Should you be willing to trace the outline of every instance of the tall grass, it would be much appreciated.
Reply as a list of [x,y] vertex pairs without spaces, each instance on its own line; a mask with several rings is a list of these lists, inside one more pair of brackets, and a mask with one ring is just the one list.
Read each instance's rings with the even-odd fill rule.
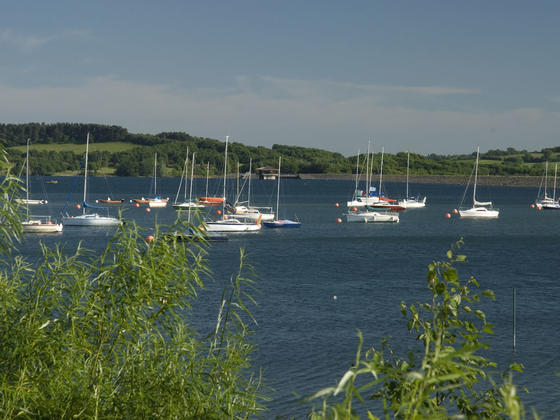
[[[247,418],[262,411],[265,398],[259,376],[253,374],[250,358],[254,348],[249,339],[251,317],[246,302],[253,302],[249,292],[253,284],[246,274],[250,272],[241,253],[240,271],[233,276],[221,302],[216,303],[216,330],[200,333],[193,328],[194,313],[191,304],[211,274],[205,260],[208,244],[204,242],[178,242],[171,236],[157,234],[154,242],[147,243],[136,225],[132,223],[121,226],[100,256],[79,246],[72,255],[64,255],[61,250],[42,247],[42,258],[34,265],[18,256],[2,258],[0,269],[0,417],[5,418],[72,418],[95,419],[122,418]],[[18,211],[4,195],[15,185],[8,177],[0,187],[2,194],[0,241],[4,256],[19,236]]]

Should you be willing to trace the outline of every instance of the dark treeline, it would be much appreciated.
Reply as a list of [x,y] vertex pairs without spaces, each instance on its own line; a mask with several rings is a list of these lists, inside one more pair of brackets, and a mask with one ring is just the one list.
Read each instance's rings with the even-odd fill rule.
[[[94,124],[66,123],[47,124],[42,123],[0,124],[0,141],[8,151],[10,161],[17,167],[21,167],[26,154],[12,147],[25,145],[28,137],[33,144],[85,144],[88,131],[92,143],[105,143],[122,142],[137,146],[125,151],[89,152],[90,169],[95,172],[107,167],[118,176],[151,176],[153,171],[155,153],[158,153],[158,171],[160,176],[179,176],[182,170],[187,148],[196,154],[196,175],[203,176],[206,172],[206,163],[209,162],[211,175],[219,175],[223,168],[225,142],[221,140],[193,136],[179,132],[165,132],[153,135],[129,133],[124,127]],[[248,171],[251,158],[253,174],[261,166],[277,167],[278,157],[282,156],[283,173],[355,174],[357,156],[346,157],[341,154],[318,149],[274,144],[272,148],[248,146],[238,142],[232,142],[229,147],[228,166],[234,171],[239,161],[241,173]],[[557,161],[560,153],[560,147],[531,152],[509,148],[505,151],[491,150],[481,155],[480,172],[484,175],[542,175],[544,161]],[[418,175],[465,175],[472,171],[474,153],[467,155],[428,155],[410,154],[411,173]],[[32,174],[45,175],[78,170],[84,154],[70,151],[31,150],[30,162]],[[402,174],[406,172],[407,153],[402,152],[395,154],[384,154],[384,172],[388,174]],[[380,154],[376,152],[373,164],[374,172],[379,168]]]

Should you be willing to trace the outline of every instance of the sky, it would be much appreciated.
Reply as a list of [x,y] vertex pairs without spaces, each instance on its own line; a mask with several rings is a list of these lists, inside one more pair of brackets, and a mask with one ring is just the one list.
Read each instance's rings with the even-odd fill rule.
[[373,0],[335,1],[327,0],[145,1],[141,0],[51,1],[6,0],[0,7],[0,123],[69,122],[119,125],[134,133],[156,134],[168,130],[224,140],[227,134],[232,140],[253,146],[292,145],[320,148],[350,156],[365,151],[370,140],[375,151],[451,154],[512,147],[531,151],[560,145],[560,1],[474,0],[429,0],[417,1]]

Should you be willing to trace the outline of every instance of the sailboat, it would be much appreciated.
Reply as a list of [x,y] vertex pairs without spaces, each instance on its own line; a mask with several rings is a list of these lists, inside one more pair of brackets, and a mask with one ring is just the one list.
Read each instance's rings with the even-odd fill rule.
[[301,222],[288,219],[279,219],[279,202],[280,192],[281,170],[281,157],[279,157],[278,172],[277,196],[276,205],[276,215],[275,220],[269,221],[264,221],[263,223],[266,227],[273,228],[296,228],[301,226]]
[[406,194],[404,199],[399,201],[398,204],[408,209],[413,208],[421,208],[425,207],[426,203],[426,197],[421,199],[418,197],[409,197],[409,174],[410,154],[411,153],[407,152],[407,161],[406,184]]
[[218,220],[205,222],[202,228],[209,232],[253,232],[261,229],[261,218],[257,219],[257,221],[252,223],[245,222],[238,219],[228,217],[226,213],[226,191],[227,169],[227,157],[229,136],[226,136],[225,147],[224,172],[222,205],[222,218]]
[[38,204],[29,199],[29,145],[30,139],[27,140],[26,165],[26,199],[22,201],[26,204],[26,219],[22,223],[23,233],[56,233],[61,232],[63,228],[62,224],[53,223],[50,216],[40,216],[38,215],[30,216],[29,211],[29,204]]
[[555,210],[560,210],[560,203],[556,199],[556,187],[557,167],[557,163],[555,166],[554,179],[553,194],[552,198],[547,195],[547,178],[548,162],[545,163],[544,188],[544,197],[536,202],[536,206],[538,209]]
[[473,207],[463,210],[459,210],[459,214],[461,218],[488,219],[499,218],[499,210],[492,207],[492,202],[479,202],[476,198],[478,169],[479,159],[479,147],[477,147],[477,151],[475,165],[475,172],[473,188]]
[[[240,195],[241,193],[238,191],[235,204],[232,207],[228,206],[229,210],[228,217],[254,221],[260,218],[263,221],[269,221],[274,219],[275,215],[272,211],[272,207],[259,207],[251,206],[250,202],[251,194],[251,181],[252,159],[250,159],[249,168],[249,173],[246,181],[248,185],[247,192],[247,201],[239,201]],[[242,185],[241,192],[243,191],[245,184]],[[239,178],[239,170],[238,172],[238,180]]]
[[[186,195],[188,184],[188,166],[189,162],[188,153],[188,147],[187,150],[187,157],[186,157],[182,175],[178,190],[172,207],[176,210],[194,210],[204,208],[205,206],[191,200],[192,194],[194,175],[195,157],[195,153],[193,153],[192,158],[191,179],[190,186],[189,200]],[[179,202],[178,199],[181,189],[183,180],[184,178],[184,193],[183,202]]]
[[162,198],[157,195],[157,153],[155,153],[154,164],[153,181],[153,185],[154,197],[149,198],[134,199],[130,201],[136,203],[148,204],[149,207],[160,208],[166,207],[168,202],[168,198]]
[[[92,209],[107,210],[108,214],[108,208],[91,205],[87,203],[87,179],[88,163],[89,141],[89,133],[88,131],[86,142],[86,148],[84,172],[84,184],[82,209],[82,214],[77,216],[71,216],[66,213],[62,218],[62,224],[66,226],[113,226],[122,224],[122,221],[116,218],[108,216],[102,216],[97,213],[89,213],[86,211],[88,208]],[[63,210],[67,208],[68,202],[67,202]]]
[[203,196],[199,197],[199,203],[205,205],[221,205],[225,197],[221,197],[209,196],[208,193],[209,171],[209,162],[207,162],[206,181],[206,191],[205,196]]
[[400,211],[405,209],[405,207],[397,203],[395,199],[388,198],[384,196],[382,188],[383,170],[384,148],[382,148],[381,157],[380,167],[379,182],[379,188],[377,192],[372,194],[377,195],[378,201],[368,205],[369,206],[375,209],[381,210]]
[[351,208],[358,207],[362,207],[370,205],[379,202],[379,196],[375,192],[376,188],[371,186],[371,172],[369,164],[370,154],[370,150],[371,142],[368,142],[368,146],[366,158],[365,181],[365,191],[358,188],[359,180],[359,163],[360,155],[358,151],[357,159],[356,178],[354,192],[352,199],[349,201],[347,201],[347,207]]

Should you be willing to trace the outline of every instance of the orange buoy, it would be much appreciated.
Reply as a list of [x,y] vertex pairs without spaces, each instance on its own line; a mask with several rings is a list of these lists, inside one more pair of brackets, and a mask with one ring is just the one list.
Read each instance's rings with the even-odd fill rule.
[[217,210],[216,213],[217,215],[221,215],[221,210]]
[[153,242],[154,238],[152,235],[150,235],[146,237],[146,241],[150,243],[151,242]]
[[145,209],[146,212],[150,212],[151,210],[149,207]]
[[353,206],[352,211],[356,212],[358,210],[356,209],[358,208],[354,207]]
[[342,221],[342,219],[340,218],[338,218],[336,219],[337,223],[341,223]]
[[228,220],[228,216],[226,215],[224,215],[223,218],[224,220]]
[[135,203],[135,207],[140,207],[139,203]]
[[449,219],[450,217],[451,219],[451,214],[450,213],[446,213],[445,216],[445,217]]
[[537,208],[539,211],[542,210],[542,206],[538,206]]
[[535,204],[531,204],[530,207],[531,208],[535,208]]
[[75,207],[77,208],[75,209],[81,209],[81,205],[79,204],[78,203]]
[[339,203],[335,203],[335,207],[339,207]]
[[457,214],[458,212],[458,210],[457,209],[453,209],[452,212],[453,214]]

